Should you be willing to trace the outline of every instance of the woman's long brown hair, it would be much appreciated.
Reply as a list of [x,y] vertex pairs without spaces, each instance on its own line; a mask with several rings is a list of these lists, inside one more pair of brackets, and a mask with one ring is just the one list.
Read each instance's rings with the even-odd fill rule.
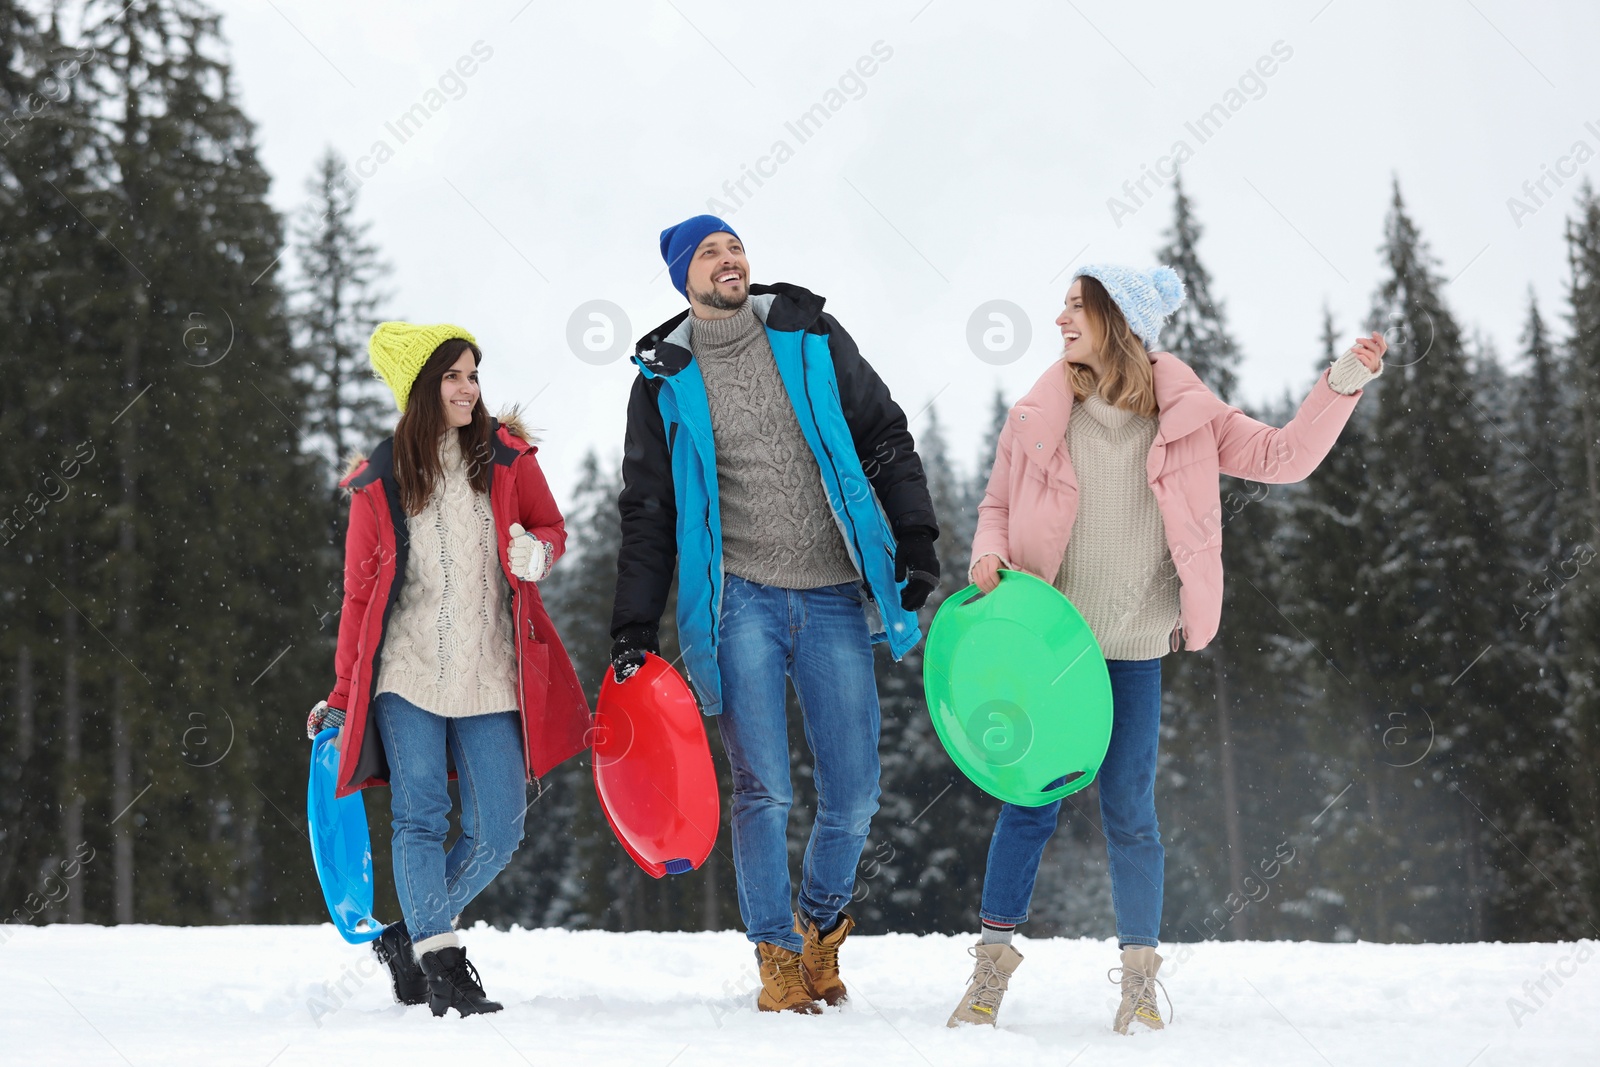
[[1067,363],[1066,372],[1075,401],[1081,402],[1096,391],[1107,404],[1129,410],[1141,416],[1156,416],[1159,410],[1155,393],[1153,371],[1147,351],[1106,289],[1097,279],[1085,275],[1078,276],[1085,314],[1098,336],[1099,354],[1105,371],[1099,377],[1085,365]]
[[[465,350],[472,350],[475,366],[482,363],[481,349],[463,338],[448,339],[435,349],[413,383],[404,413],[396,426],[394,436],[394,470],[404,512],[409,516],[418,514],[425,508],[443,474],[438,452],[441,435],[448,430],[441,393],[441,380]],[[477,492],[488,492],[491,450],[489,421],[481,393],[472,411],[471,422],[457,430],[471,486]]]

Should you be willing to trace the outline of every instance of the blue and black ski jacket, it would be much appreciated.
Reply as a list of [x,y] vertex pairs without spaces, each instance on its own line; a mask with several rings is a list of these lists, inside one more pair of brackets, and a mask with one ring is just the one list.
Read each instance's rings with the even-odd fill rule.
[[[657,626],[665,610],[675,561],[679,580],[677,621],[683,664],[707,714],[721,713],[718,638],[724,574],[714,438],[704,381],[691,351],[689,311],[684,311],[638,341],[633,359],[640,371],[629,401],[620,508],[622,537],[611,633],[636,625]],[[938,527],[922,467],[904,414],[848,334],[823,308],[824,299],[799,286],[782,284],[750,286],[752,308],[764,324],[773,355],[804,436],[815,456],[832,510],[879,617],[872,639],[887,641],[896,660],[912,649],[921,638],[916,613],[902,609],[894,565],[897,538],[917,533],[937,538]]]

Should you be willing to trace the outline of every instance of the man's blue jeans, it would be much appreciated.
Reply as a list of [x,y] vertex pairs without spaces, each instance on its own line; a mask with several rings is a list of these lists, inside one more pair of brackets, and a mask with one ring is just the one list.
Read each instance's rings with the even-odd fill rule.
[[724,708],[717,720],[733,772],[732,833],[740,911],[749,939],[800,951],[803,939],[795,932],[786,830],[793,796],[785,704],[787,678],[792,680],[801,705],[806,739],[814,758],[813,777],[818,796],[817,813],[803,863],[799,899],[801,917],[827,931],[852,896],[856,869],[879,798],[879,709],[863,592],[859,582],[795,591],[726,576],[718,655]]
[[[517,712],[503,712],[449,719],[420,708],[391,691],[376,696],[373,707],[390,768],[393,867],[397,892],[407,931],[414,943],[452,930],[452,920],[506,865],[522,840],[527,800],[522,734]],[[446,747],[456,767],[462,805],[461,832],[447,853],[443,846],[449,830],[450,795],[448,791]]]
[[[1158,945],[1164,881],[1164,849],[1159,836],[1154,795],[1160,720],[1160,659],[1107,661],[1113,696],[1113,725],[1109,748],[1098,775],[1102,823],[1107,846],[1119,945]],[[982,896],[981,919],[1011,926],[1025,922],[1044,848],[1056,829],[1061,800],[1041,807],[1003,805],[991,841]]]

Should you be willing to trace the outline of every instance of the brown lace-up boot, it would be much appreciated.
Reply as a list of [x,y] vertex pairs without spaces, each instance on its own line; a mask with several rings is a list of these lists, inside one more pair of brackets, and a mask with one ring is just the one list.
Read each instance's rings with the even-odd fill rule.
[[856,924],[847,914],[840,913],[836,927],[826,935],[821,934],[814,922],[802,925],[801,917],[796,914],[796,929],[805,940],[801,958],[802,974],[807,990],[813,998],[822,1000],[830,1007],[844,1003],[848,997],[847,990],[839,975],[838,950]]
[[762,1011],[790,1011],[806,1014],[820,1014],[821,1008],[806,988],[801,969],[801,954],[768,942],[762,942],[756,948],[762,987],[757,997],[757,1008]]

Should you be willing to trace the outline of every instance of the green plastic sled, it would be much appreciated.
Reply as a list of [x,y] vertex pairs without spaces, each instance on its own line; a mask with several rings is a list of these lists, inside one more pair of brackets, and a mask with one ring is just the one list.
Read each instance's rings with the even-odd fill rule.
[[998,589],[984,596],[974,584],[947,598],[932,621],[924,656],[925,695],[935,729],[952,760],[976,785],[1005,802],[1028,807],[1044,806],[1092,783],[1108,748],[1112,726],[1112,694],[1105,660],[1088,625],[1066,596],[1044,581],[1022,572],[1001,570]]

